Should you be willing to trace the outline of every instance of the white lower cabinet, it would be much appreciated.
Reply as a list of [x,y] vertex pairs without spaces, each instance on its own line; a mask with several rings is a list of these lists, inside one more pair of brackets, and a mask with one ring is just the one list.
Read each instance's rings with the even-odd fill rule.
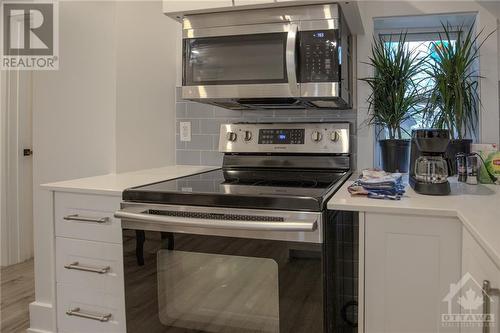
[[114,244],[56,237],[56,277],[57,283],[76,285],[80,287],[84,287],[90,290],[100,290],[111,291],[118,295],[123,293],[123,253],[121,244]]
[[[405,333],[460,332],[457,328],[442,327],[441,317],[447,310],[447,303],[442,301],[448,292],[450,284],[459,280],[461,273],[461,222],[454,218],[372,213],[363,213],[365,226],[365,247],[364,258],[365,266],[364,289],[364,333]],[[453,311],[458,311],[458,305],[452,304]]]
[[[462,272],[464,277],[463,286],[460,290],[460,296],[465,300],[470,301],[469,306],[469,310],[462,309],[462,313],[483,314],[483,301],[490,301],[490,317],[482,317],[481,320],[476,320],[480,317],[471,317],[465,318],[467,325],[464,325],[461,332],[468,333],[500,333],[500,295],[500,269],[491,259],[486,252],[473,237],[465,227],[463,233]],[[494,289],[488,296],[482,295],[482,290],[484,281],[490,281],[490,287]],[[482,328],[487,318],[491,318],[487,329]]]
[[76,285],[57,284],[57,313],[58,331],[62,332],[81,333],[118,332],[122,333],[126,331],[125,320],[125,310],[122,298],[115,293],[102,291],[95,291],[88,288],[80,288]]
[[113,217],[113,213],[120,208],[120,197],[60,192],[55,192],[54,199],[55,248],[56,257],[55,268],[57,327],[57,332],[73,333],[126,332],[122,237],[121,221]]
[[121,223],[119,219],[114,218],[113,214],[120,206],[121,198],[108,196],[60,192],[56,192],[54,196],[55,206],[54,212],[55,224],[55,236],[106,242],[122,244]]

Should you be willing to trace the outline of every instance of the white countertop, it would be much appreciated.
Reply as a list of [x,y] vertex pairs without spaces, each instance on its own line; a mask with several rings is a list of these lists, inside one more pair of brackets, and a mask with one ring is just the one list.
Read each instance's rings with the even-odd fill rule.
[[104,175],[45,184],[41,185],[41,187],[48,190],[79,193],[96,194],[118,196],[122,196],[122,191],[128,188],[181,177],[212,170],[218,169],[218,167],[208,166],[197,166],[176,165],[158,168],[142,170],[132,172]]
[[346,189],[352,182],[352,180],[347,181],[332,198],[328,203],[327,208],[333,210],[339,210],[418,215],[447,216],[457,217],[470,232],[500,269],[500,185],[471,185],[460,183],[450,179],[452,194],[447,196],[428,196],[415,193],[411,187],[407,186],[405,195],[401,200],[397,201],[390,200],[370,199],[358,196],[351,196]]

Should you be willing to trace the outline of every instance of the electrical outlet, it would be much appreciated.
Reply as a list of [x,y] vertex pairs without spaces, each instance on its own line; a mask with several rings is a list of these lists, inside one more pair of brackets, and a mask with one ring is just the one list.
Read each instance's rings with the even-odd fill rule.
[[180,141],[183,142],[190,142],[191,140],[191,122],[180,122]]

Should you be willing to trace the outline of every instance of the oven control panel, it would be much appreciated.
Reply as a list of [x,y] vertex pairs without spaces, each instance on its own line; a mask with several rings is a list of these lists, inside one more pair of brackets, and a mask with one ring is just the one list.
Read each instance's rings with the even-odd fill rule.
[[300,31],[300,82],[304,83],[309,82],[335,82],[339,81],[339,55],[338,40],[339,42],[338,30],[331,29],[327,30]]
[[219,144],[219,151],[226,153],[253,153],[257,152],[266,153],[324,153],[349,154],[349,123],[267,123],[263,124],[255,123],[238,123],[236,124],[225,124],[221,125]]
[[305,134],[305,129],[301,128],[296,128],[292,129],[286,128],[280,129],[259,129],[259,135],[258,144],[304,144],[305,140],[304,138]]

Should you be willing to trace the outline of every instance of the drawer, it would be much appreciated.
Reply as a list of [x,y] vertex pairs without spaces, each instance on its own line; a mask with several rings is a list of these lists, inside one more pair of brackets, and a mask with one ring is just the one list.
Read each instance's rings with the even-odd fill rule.
[[121,228],[121,224],[120,220],[113,217],[114,212],[120,208],[121,197],[116,197],[55,192],[55,230],[56,236],[115,243],[122,244]]
[[57,284],[57,320],[59,332],[86,333],[95,333],[104,332],[108,333],[115,332],[126,333],[125,312],[125,305],[124,298],[115,295],[111,293],[95,291],[87,288],[80,288],[73,285]]
[[[472,283],[472,290],[480,297],[484,299],[481,295],[481,288],[484,280],[490,281],[490,288],[500,289],[500,270],[486,252],[467,229],[464,226],[463,233],[462,268],[463,275],[470,274],[475,281],[480,285],[475,288]],[[490,333],[500,333],[500,327],[498,317],[500,314],[499,297],[498,293],[492,293],[490,300],[490,311],[493,315],[494,321],[492,327],[488,328]],[[466,326],[461,328],[461,333],[479,333],[484,332],[483,327],[476,325]],[[466,298],[466,294],[470,289],[467,287],[460,290],[462,297]],[[472,311],[474,314],[483,312],[483,303],[478,308]]]
[[103,290],[115,293],[119,295],[124,293],[123,264],[123,260],[122,245],[107,243],[56,237],[56,281],[59,283],[76,285],[80,287],[86,287],[92,290]]

